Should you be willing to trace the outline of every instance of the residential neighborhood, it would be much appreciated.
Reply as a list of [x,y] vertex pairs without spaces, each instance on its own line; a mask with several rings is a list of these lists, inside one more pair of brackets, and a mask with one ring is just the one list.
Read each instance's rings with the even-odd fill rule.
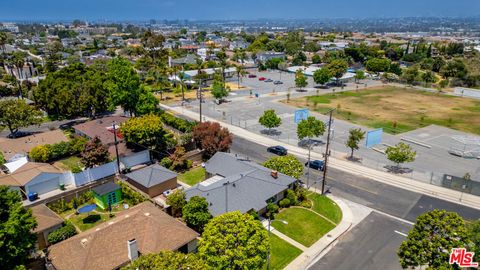
[[403,3],[366,1],[326,2],[241,2],[130,2],[119,0],[114,5],[88,0],[79,4],[27,0],[21,3],[5,3],[0,10],[0,269],[64,270],[111,269],[133,270],[152,269],[179,270],[232,269],[239,270],[406,269],[477,269],[480,256],[480,3],[470,0],[425,2],[408,0]]

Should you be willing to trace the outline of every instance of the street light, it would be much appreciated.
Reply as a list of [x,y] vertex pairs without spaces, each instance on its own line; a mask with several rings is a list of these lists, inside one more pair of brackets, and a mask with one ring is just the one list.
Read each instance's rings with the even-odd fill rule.
[[[270,214],[268,214],[268,234],[270,240],[271,238],[271,221]],[[268,246],[267,263],[267,270],[271,269],[270,268],[270,245]],[[288,222],[284,220],[275,220],[281,222],[286,225],[288,225]]]

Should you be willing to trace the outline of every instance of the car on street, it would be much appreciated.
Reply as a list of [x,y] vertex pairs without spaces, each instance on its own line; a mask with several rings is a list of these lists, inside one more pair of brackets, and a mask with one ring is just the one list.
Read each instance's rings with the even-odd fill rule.
[[313,160],[309,162],[307,162],[306,161],[305,166],[317,170],[323,171],[324,167],[324,161],[320,160]]
[[266,83],[270,82],[274,82],[273,81],[272,79],[267,79],[263,82],[268,82]]
[[254,74],[250,74],[249,73],[248,78],[255,78],[258,77]]
[[280,156],[284,156],[288,154],[288,153],[287,149],[281,146],[272,146],[267,148],[267,152],[269,152]]
[[273,82],[275,83],[273,84],[278,85],[283,84],[283,82],[278,80]]
[[7,138],[13,139],[14,138],[19,138],[29,136],[33,134],[32,132],[17,131],[13,133],[12,133],[7,136]]
[[264,81],[267,79],[264,77],[259,77],[258,81],[259,80],[260,81]]

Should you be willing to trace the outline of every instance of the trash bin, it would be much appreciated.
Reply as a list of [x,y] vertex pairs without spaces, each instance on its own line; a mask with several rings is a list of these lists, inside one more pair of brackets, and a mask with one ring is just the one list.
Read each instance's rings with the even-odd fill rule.
[[34,192],[29,192],[28,196],[28,200],[30,201],[34,201],[38,199],[38,193]]
[[65,184],[61,183],[59,186],[60,190],[63,190],[61,191],[65,190]]

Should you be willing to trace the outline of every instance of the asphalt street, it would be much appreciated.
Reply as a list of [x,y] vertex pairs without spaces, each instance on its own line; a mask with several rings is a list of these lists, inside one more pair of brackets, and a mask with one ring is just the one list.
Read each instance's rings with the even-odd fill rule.
[[402,269],[399,264],[396,252],[403,239],[405,234],[410,230],[411,225],[383,215],[375,212],[372,213],[345,235],[344,235],[339,243],[324,257],[309,268],[311,270],[328,270],[332,269],[341,270],[357,270],[374,269],[393,270]]
[[[374,181],[370,179],[331,168],[329,168],[326,185],[331,193],[338,197],[364,205],[375,210],[351,230],[341,237],[337,245],[324,256],[310,267],[311,270],[332,269],[346,270],[355,269],[401,269],[396,252],[400,244],[408,233],[412,224],[419,215],[434,209],[443,209],[456,212],[466,219],[472,220],[480,218],[480,210],[474,209],[457,204]],[[261,163],[273,155],[266,151],[266,147],[238,137],[234,137],[231,152]],[[322,173],[311,169],[311,180],[316,188],[321,189]],[[305,175],[301,181],[306,182]]]

